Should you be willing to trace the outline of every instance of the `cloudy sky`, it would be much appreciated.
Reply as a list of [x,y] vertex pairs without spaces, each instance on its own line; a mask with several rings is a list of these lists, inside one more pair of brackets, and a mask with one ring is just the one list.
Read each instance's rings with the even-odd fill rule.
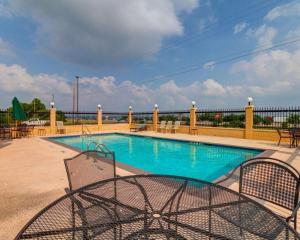
[[34,97],[39,97],[48,104],[53,93],[59,109],[70,110],[72,105],[72,84],[75,76],[80,75],[80,110],[94,110],[99,102],[107,111],[126,111],[131,104],[135,110],[151,110],[156,102],[162,110],[187,109],[195,99],[199,108],[243,107],[248,96],[253,96],[255,106],[294,106],[300,104],[300,1],[276,0],[255,0],[251,1],[229,0],[64,0],[57,1],[38,0],[0,0],[0,108],[8,107],[14,95],[22,101],[29,101]]

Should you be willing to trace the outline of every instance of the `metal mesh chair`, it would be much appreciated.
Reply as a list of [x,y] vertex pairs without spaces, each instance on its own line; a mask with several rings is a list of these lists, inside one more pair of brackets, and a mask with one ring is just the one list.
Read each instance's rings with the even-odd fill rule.
[[114,152],[112,152],[105,147],[105,145],[99,145],[98,150],[90,150],[80,153],[74,157],[64,160],[65,165],[67,173],[69,183],[69,187],[71,191],[75,190],[89,184],[106,179],[116,177],[116,170],[115,157]]
[[[84,225],[96,224],[101,221],[101,215],[95,217],[95,212],[102,210],[108,211],[108,210],[102,200],[96,200],[93,194],[88,194],[80,189],[85,186],[99,181],[116,177],[116,165],[114,152],[111,152],[104,144],[96,144],[96,150],[90,150],[82,152],[72,158],[66,159],[64,161],[67,173],[69,184],[69,189],[66,189],[67,192],[79,190],[79,195],[76,197],[70,197],[72,209],[72,220],[74,227],[76,224],[76,218],[79,217]],[[95,228],[93,231],[93,235],[97,235],[98,231],[103,230]],[[71,239],[77,239],[74,232]],[[115,199],[114,195],[111,199]],[[97,205],[94,201],[98,201]]]
[[[292,166],[280,160],[273,158],[260,157],[256,158],[250,159],[241,164],[233,170],[231,172],[228,176],[221,180],[216,182],[217,184],[222,183],[234,176],[239,175],[239,193],[243,194],[272,203],[290,211],[291,211],[291,215],[287,217],[280,216],[286,219],[287,222],[294,220],[294,227],[296,230],[297,224],[297,212],[300,205],[298,205],[300,176],[299,172]],[[233,219],[234,216],[230,215]]]

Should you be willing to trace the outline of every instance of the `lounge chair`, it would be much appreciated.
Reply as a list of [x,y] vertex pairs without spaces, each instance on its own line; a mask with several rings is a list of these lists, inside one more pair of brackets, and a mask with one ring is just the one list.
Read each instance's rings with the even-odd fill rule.
[[173,125],[172,121],[168,121],[165,128],[165,130],[166,134],[169,129],[170,133],[173,127]]
[[57,133],[62,134],[63,134],[67,131],[66,130],[64,126],[63,121],[56,121],[57,131]]
[[175,122],[172,129],[174,132],[175,134],[178,129],[179,129],[180,125],[181,122],[179,121],[175,121]]
[[[297,212],[299,208],[299,192],[300,174],[294,167],[280,160],[272,158],[262,157],[258,157],[245,161],[233,170],[223,179],[214,183],[220,184],[230,179],[239,179],[239,193],[245,195],[250,196],[255,200],[262,200],[279,206],[287,210],[286,216],[279,216],[289,222],[294,221],[294,228],[297,229]],[[239,221],[239,205],[236,206],[236,211],[229,211],[225,208],[216,209],[216,213],[230,222],[235,223],[235,221]],[[255,219],[256,215],[249,214],[249,228],[251,222],[255,222],[256,226],[261,226],[259,221],[263,221],[266,219]],[[248,210],[243,209],[244,213],[249,212],[256,212],[250,206]],[[270,227],[270,233],[277,230]]]
[[147,126],[144,124],[140,124],[142,125],[134,125],[130,127],[130,132],[136,132],[143,131],[147,130]]
[[161,131],[162,133],[162,130],[166,128],[166,121],[161,121],[159,126],[157,127],[157,131]]

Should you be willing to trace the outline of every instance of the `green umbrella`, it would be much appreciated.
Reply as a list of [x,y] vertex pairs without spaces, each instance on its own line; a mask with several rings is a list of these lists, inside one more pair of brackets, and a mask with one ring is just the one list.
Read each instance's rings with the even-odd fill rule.
[[13,110],[13,119],[18,121],[22,121],[27,120],[27,118],[26,114],[23,109],[20,103],[16,97],[15,96],[12,102]]

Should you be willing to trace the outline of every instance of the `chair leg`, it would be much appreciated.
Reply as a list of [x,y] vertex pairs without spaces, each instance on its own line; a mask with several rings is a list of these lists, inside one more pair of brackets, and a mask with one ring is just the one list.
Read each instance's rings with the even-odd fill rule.
[[277,145],[279,146],[281,142],[281,136],[280,138]]
[[294,223],[294,228],[296,232],[297,230],[297,213],[295,216]]

